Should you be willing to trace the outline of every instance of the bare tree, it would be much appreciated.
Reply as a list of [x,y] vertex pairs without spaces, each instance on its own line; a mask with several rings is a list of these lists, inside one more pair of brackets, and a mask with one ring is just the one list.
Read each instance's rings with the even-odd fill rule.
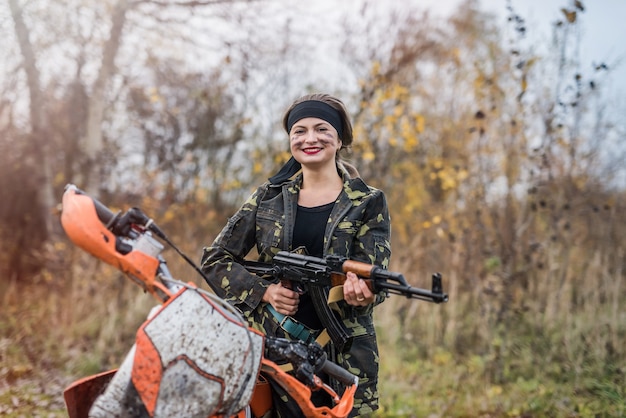
[[[218,19],[227,7],[239,2],[232,0],[162,2],[124,0],[92,3],[79,1],[59,5],[9,0],[8,7],[21,60],[16,68],[24,72],[24,81],[17,84],[27,92],[28,100],[22,99],[13,103],[28,103],[27,132],[25,136],[19,132],[21,128],[13,124],[13,138],[17,135],[24,139],[18,144],[33,162],[29,166],[28,194],[30,203],[26,210],[13,209],[15,216],[27,216],[31,225],[37,225],[37,234],[29,234],[32,238],[5,240],[20,244],[18,250],[41,251],[43,244],[59,229],[53,214],[65,182],[76,182],[97,196],[106,182],[106,174],[113,172],[116,159],[106,125],[112,125],[116,96],[125,93],[118,88],[126,75],[118,68],[120,51],[126,46],[124,38],[133,32],[128,30],[129,17],[144,24],[151,21],[152,34],[167,32],[168,26],[184,28],[184,22],[195,15],[194,11],[223,7],[216,15]],[[34,264],[45,265],[45,254],[33,257],[25,253],[24,257]],[[8,115],[19,114],[17,106],[5,101]],[[10,187],[14,196],[27,194],[17,187]],[[182,29],[179,36],[183,43],[188,42]],[[9,216],[4,222],[16,224]],[[9,198],[2,205],[17,201]],[[154,30],[161,25],[164,30]]]
[[95,172],[87,171],[84,185],[96,195],[102,183],[102,179],[98,175],[98,158],[103,146],[103,138],[102,125],[105,114],[107,88],[115,70],[115,59],[121,43],[123,30],[126,22],[126,15],[132,3],[127,0],[120,0],[115,3],[111,17],[111,26],[108,39],[104,45],[102,54],[101,65],[89,96],[87,107],[88,111],[86,123],[85,136],[82,141],[88,167],[93,167]]
[[34,143],[35,163],[32,168],[37,187],[35,193],[35,207],[38,214],[36,218],[41,220],[42,229],[41,234],[42,240],[46,240],[52,231],[52,220],[49,213],[55,202],[52,186],[52,173],[48,158],[49,149],[47,145],[46,134],[48,129],[44,101],[40,79],[40,74],[36,60],[36,55],[28,33],[21,7],[16,0],[9,0],[9,5],[19,46],[23,59],[23,68],[26,74],[29,96],[29,111],[31,123],[30,140]]

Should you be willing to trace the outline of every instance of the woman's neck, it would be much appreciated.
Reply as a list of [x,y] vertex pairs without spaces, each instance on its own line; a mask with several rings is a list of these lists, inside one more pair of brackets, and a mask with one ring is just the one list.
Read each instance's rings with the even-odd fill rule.
[[337,197],[343,188],[343,181],[333,164],[332,170],[313,170],[303,166],[303,178],[301,188],[299,195],[298,204],[307,207],[313,207],[318,206],[335,201]]

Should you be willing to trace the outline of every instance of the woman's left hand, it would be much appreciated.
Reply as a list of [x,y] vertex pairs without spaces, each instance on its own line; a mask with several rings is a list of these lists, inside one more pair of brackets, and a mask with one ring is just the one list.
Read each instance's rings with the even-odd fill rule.
[[375,296],[369,288],[364,280],[360,279],[354,272],[348,272],[346,275],[346,280],[343,286],[344,299],[349,305],[356,306],[366,306],[374,302]]

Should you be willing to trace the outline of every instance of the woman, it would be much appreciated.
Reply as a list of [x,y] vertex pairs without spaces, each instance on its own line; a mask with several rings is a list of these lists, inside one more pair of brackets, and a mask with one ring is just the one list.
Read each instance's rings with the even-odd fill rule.
[[[269,281],[247,272],[240,262],[255,245],[261,262],[269,262],[278,251],[303,251],[312,256],[321,257],[334,254],[387,268],[390,256],[390,220],[385,196],[381,191],[366,185],[353,168],[342,161],[338,153],[352,144],[352,126],[343,102],[327,94],[315,94],[302,97],[295,101],[284,114],[283,125],[289,137],[292,158],[280,171],[255,191],[229,221],[210,247],[204,249],[202,267],[221,297],[240,309],[252,326],[272,336],[310,341],[324,328],[313,306],[311,292],[302,293],[283,283]],[[372,316],[373,307],[384,299],[384,294],[375,294],[353,273],[348,273],[343,289],[343,299],[336,303],[334,311],[350,336],[350,343],[340,345],[330,341],[326,348],[332,360],[360,377],[352,416],[367,415],[378,408],[377,376],[378,372],[378,351]],[[285,315],[289,323],[304,324],[304,332],[296,336],[285,325]],[[291,417],[294,412],[281,412],[282,405],[277,405],[278,416]]]

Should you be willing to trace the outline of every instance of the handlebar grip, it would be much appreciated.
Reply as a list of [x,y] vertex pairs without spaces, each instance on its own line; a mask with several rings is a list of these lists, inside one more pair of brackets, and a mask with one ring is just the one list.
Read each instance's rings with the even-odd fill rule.
[[324,372],[330,376],[333,377],[342,383],[346,385],[358,385],[358,377],[342,367],[331,361],[325,360],[321,369]]
[[109,208],[96,199],[92,198],[95,206],[98,217],[103,223],[103,224],[107,225],[114,219],[115,215]]
[[[93,197],[89,196],[93,202],[95,206],[96,212],[98,217],[103,224],[107,225],[114,219],[115,215],[109,208],[99,201]],[[76,194],[88,196],[84,191],[78,188],[74,185],[68,185],[67,188],[72,187]]]

